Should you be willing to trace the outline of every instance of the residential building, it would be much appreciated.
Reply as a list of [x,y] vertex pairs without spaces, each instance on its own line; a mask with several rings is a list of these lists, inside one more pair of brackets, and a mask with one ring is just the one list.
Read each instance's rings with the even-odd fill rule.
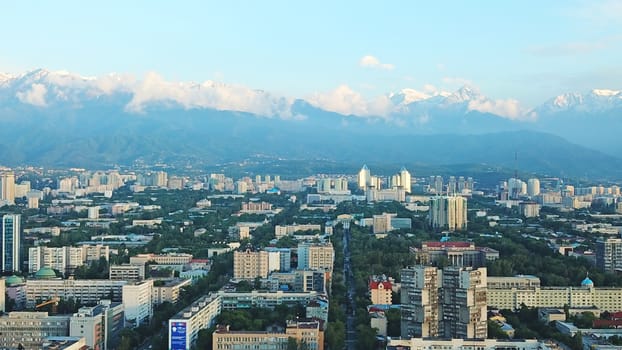
[[534,197],[540,194],[540,183],[539,179],[536,178],[532,178],[527,180],[527,192],[528,196],[533,197]]
[[519,205],[520,214],[525,217],[528,218],[534,217],[538,217],[540,213],[540,206],[538,203],[534,202],[521,202]]
[[435,267],[418,265],[418,266],[404,268],[401,272],[401,289],[400,293],[401,299],[401,337],[439,337],[440,309],[440,296],[441,280],[440,271]]
[[29,273],[35,273],[44,267],[48,267],[57,270],[63,275],[67,272],[73,272],[74,269],[84,264],[83,256],[81,247],[72,247],[68,246],[62,247],[51,247],[40,246],[29,248],[28,265]]
[[361,169],[358,174],[358,181],[357,181],[359,189],[365,190],[371,183],[371,174],[369,169],[365,164]]
[[419,265],[403,269],[401,278],[402,288],[401,292],[402,314],[401,331],[403,337],[433,337],[456,338],[486,338],[487,333],[486,268],[445,267],[441,270],[434,267]]
[[478,268],[478,269],[455,267],[447,267],[442,270],[441,305],[441,313],[440,332],[444,337],[457,338],[487,338],[487,295],[486,268]]
[[110,265],[109,270],[109,279],[113,280],[138,281],[145,279],[145,265],[143,264],[138,265],[126,264],[120,265]]
[[222,307],[219,294],[211,293],[200,298],[184,309],[169,319],[168,334],[168,348],[172,350],[189,350],[196,341],[199,331],[210,327],[214,325],[217,316],[220,314]]
[[429,212],[429,222],[431,227],[435,229],[446,229],[453,231],[466,229],[467,225],[467,202],[466,198],[459,196],[437,196],[431,198],[429,202],[430,207]]
[[216,350],[237,349],[268,350],[281,350],[286,348],[290,339],[295,339],[298,344],[302,344],[310,350],[324,350],[324,335],[323,331],[320,327],[320,322],[312,320],[297,320],[295,321],[287,321],[285,332],[271,332],[267,331],[263,332],[230,331],[228,326],[219,326],[213,334],[212,349]]
[[5,172],[0,174],[0,201],[5,201],[10,204],[14,204],[15,196],[15,176],[13,172]]
[[78,312],[73,314],[70,319],[69,335],[72,336],[85,338],[86,345],[96,350],[105,350],[111,345],[117,343],[119,334],[124,325],[124,309],[122,303],[113,303],[107,300],[102,300],[98,305],[89,307],[81,307]]
[[191,285],[192,281],[191,279],[183,279],[177,278],[172,280],[162,281],[158,281],[154,282],[152,298],[152,302],[155,306],[165,302],[175,303],[179,300],[179,296],[183,288]]
[[622,271],[622,238],[608,238],[606,239],[601,239],[596,242],[596,263],[597,267],[606,272]]
[[284,248],[268,247],[264,249],[268,254],[268,263],[270,272],[274,271],[287,272],[291,270],[291,248]]
[[125,319],[127,323],[133,326],[138,326],[144,323],[148,323],[153,315],[153,304],[152,300],[154,281],[152,280],[145,280],[140,282],[124,284],[122,288],[122,298],[125,311]]
[[0,251],[1,255],[0,268],[1,272],[16,272],[21,270],[20,262],[21,236],[21,215],[17,214],[7,214],[2,217],[1,235],[0,240]]
[[[26,296],[26,307],[34,307],[36,303],[44,300],[48,300],[52,295],[66,300],[70,298],[85,305],[98,303],[102,299],[110,299],[113,301],[122,301],[122,287],[128,282],[124,281],[63,279],[57,278],[53,275],[49,275],[49,277],[34,277],[37,279],[28,279],[25,284]],[[46,269],[47,273],[55,274],[51,269]]]
[[266,278],[268,275],[268,262],[269,264],[268,256],[268,252],[264,251],[253,251],[249,248],[244,251],[234,251],[233,270],[233,278],[240,280],[253,280],[258,277],[261,278]]
[[69,331],[70,315],[65,315],[51,316],[46,312],[9,312],[9,314],[0,316],[0,349],[17,349],[20,344],[26,349],[41,349],[46,337],[55,336],[65,336],[69,335]]
[[369,282],[370,297],[372,304],[392,304],[392,283],[384,276],[371,276]]
[[298,269],[301,270],[309,269],[314,270],[324,270],[332,273],[334,261],[334,249],[331,242],[323,243],[310,243],[306,242],[298,244]]

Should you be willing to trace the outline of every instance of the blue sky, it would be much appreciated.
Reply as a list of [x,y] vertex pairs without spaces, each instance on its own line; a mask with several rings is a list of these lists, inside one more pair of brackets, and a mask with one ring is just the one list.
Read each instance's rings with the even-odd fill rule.
[[[243,85],[289,96],[301,97],[333,90],[343,84],[369,98],[404,88],[422,89],[428,84],[444,90],[453,90],[467,82],[477,87],[488,97],[504,99],[513,98],[530,107],[558,94],[570,91],[584,92],[593,88],[622,89],[622,1],[306,1],[109,1],[85,4],[81,1],[5,1],[0,3],[0,72],[17,73],[36,68],[71,71],[84,75],[100,75],[112,72],[128,73],[140,78],[149,72],[156,72],[168,80],[200,81],[213,80]],[[368,66],[361,66],[363,56],[374,56],[367,60]]]

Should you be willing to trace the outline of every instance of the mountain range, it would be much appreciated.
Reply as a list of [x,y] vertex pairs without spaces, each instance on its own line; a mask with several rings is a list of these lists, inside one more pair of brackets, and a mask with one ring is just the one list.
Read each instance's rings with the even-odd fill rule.
[[517,166],[513,156],[518,153],[520,167],[525,170],[554,175],[585,176],[602,178],[619,176],[622,172],[620,132],[622,128],[622,95],[620,91],[596,89],[584,94],[568,93],[557,96],[532,109],[525,109],[514,100],[491,100],[469,85],[452,92],[405,89],[367,101],[344,85],[329,94],[317,94],[303,99],[279,96],[260,90],[214,82],[168,82],[153,72],[140,81],[126,75],[114,74],[95,78],[40,69],[17,75],[0,74],[0,165],[35,164],[54,166],[105,166],[113,164],[130,164],[137,160],[203,164],[241,160],[253,156],[360,162],[375,161],[436,164],[479,163],[509,167]]

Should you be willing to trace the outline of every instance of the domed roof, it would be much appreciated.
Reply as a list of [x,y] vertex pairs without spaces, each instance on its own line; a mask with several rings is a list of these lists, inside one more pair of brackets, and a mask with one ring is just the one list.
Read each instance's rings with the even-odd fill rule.
[[57,277],[56,274],[53,269],[52,269],[48,267],[44,267],[42,268],[36,272],[35,277],[37,279],[52,279]]
[[5,282],[7,286],[12,286],[22,284],[24,283],[24,281],[21,277],[14,275],[11,276],[6,278],[5,281]]
[[588,277],[587,277],[581,282],[581,286],[592,287],[594,286],[594,284],[592,280]]

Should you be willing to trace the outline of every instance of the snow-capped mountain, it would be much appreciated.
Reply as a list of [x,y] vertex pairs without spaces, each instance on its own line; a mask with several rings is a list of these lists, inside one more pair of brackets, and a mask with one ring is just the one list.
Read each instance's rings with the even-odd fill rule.
[[589,92],[584,94],[574,92],[561,94],[547,101],[534,110],[540,115],[553,114],[564,112],[574,112],[593,113],[602,112],[618,108],[622,108],[622,91],[603,89],[594,89]]
[[[298,115],[293,106],[296,97],[278,96],[265,91],[238,85],[231,85],[213,81],[197,82],[170,82],[155,73],[150,73],[140,80],[128,75],[114,73],[98,77],[86,77],[65,71],[52,71],[38,69],[20,74],[0,73],[0,103],[6,106],[13,104],[29,105],[41,108],[61,107],[66,108],[80,108],[86,103],[112,103],[131,113],[142,113],[148,108],[212,109],[216,110],[244,112],[266,117],[275,117],[286,119],[309,116]],[[570,112],[591,113],[602,113],[610,110],[622,108],[622,92],[617,90],[595,89],[585,94],[567,93],[560,95],[531,110],[526,109],[513,99],[501,100],[489,99],[474,86],[466,85],[453,92],[438,90],[428,85],[423,91],[407,88],[370,100],[365,98],[345,85],[331,92],[300,99],[306,101],[317,109],[340,114],[394,121],[403,124],[423,125],[434,119],[436,114],[451,114],[455,117],[474,112],[478,112],[513,120],[526,120],[533,121],[538,118]]]

